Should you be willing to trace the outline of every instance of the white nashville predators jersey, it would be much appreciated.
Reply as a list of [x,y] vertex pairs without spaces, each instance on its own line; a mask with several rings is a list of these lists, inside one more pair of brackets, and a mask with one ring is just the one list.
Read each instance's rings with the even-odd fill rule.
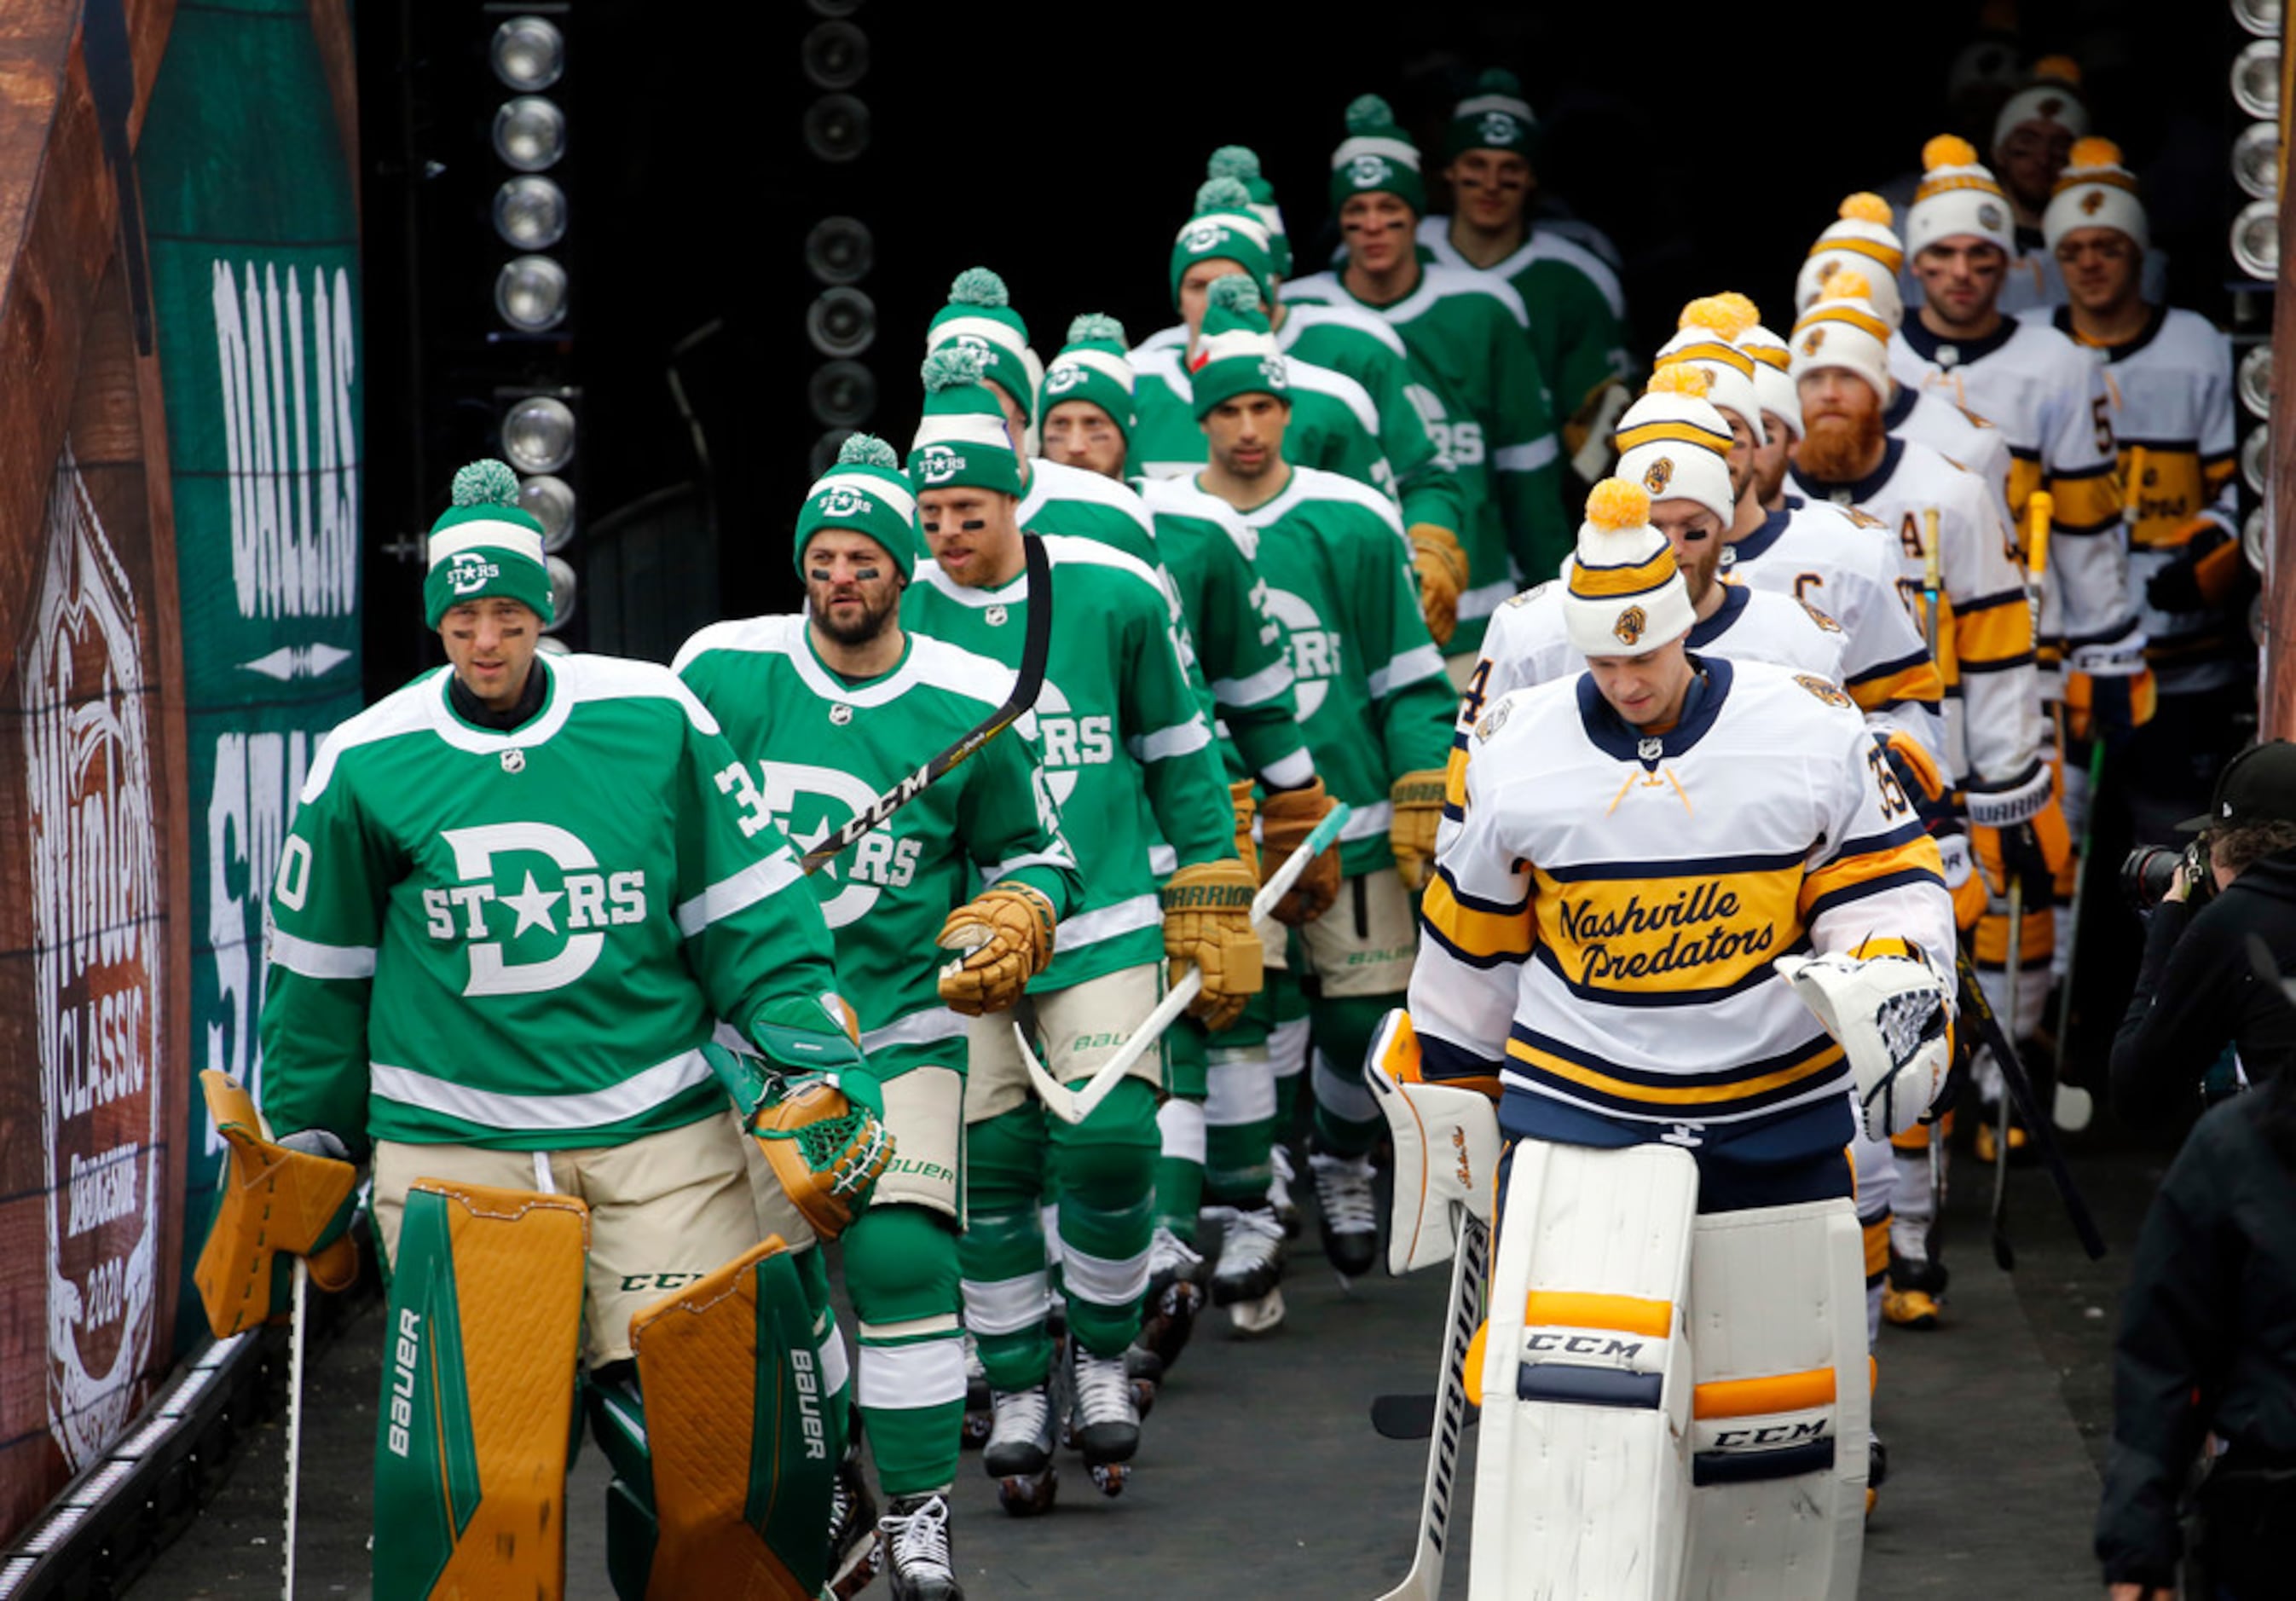
[[1926,627],[1924,591],[1929,513],[1935,512],[1939,571],[1936,661],[1945,686],[1947,770],[1964,792],[1972,823],[1999,827],[2022,821],[2046,804],[2049,788],[2030,611],[2021,568],[1988,489],[1977,477],[1919,443],[1890,438],[1876,472],[1854,484],[1824,484],[1792,468],[1792,486],[1813,500],[1852,507],[1876,524],[1896,563],[1896,591],[1909,619]]
[[2139,597],[2148,653],[2162,693],[2191,693],[2232,683],[2241,669],[2226,647],[2236,622],[2221,606],[2172,613],[2159,611],[2142,599],[2152,577],[2183,556],[2202,518],[2238,538],[2231,348],[2224,334],[2197,312],[2156,306],[2144,328],[2129,341],[2106,348],[2074,337],[2069,311],[2057,308],[2050,323],[2099,366],[2112,410],[2121,480],[2128,488],[2131,590]]
[[2054,502],[2047,549],[2041,639],[2071,668],[2102,676],[2120,676],[2141,670],[2143,638],[2130,583],[2111,405],[2097,365],[2054,327],[2005,318],[1994,333],[1979,341],[1944,341],[1911,316],[1889,343],[1890,374],[1902,383],[1920,385],[1987,419],[2004,433],[2011,453],[2008,502],[2021,550],[2031,494],[2046,488]]
[[1408,1002],[1430,1080],[1500,1081],[1505,1131],[1592,1145],[1660,1138],[1715,1143],[1803,1112],[1817,1143],[1847,1139],[1849,1073],[1842,1051],[1773,968],[1775,957],[1801,953],[1919,954],[1942,972],[1954,962],[1955,924],[1936,850],[1856,705],[1830,681],[1767,664],[1698,657],[1705,679],[1672,730],[1653,737],[1620,721],[1587,676],[1503,696],[1479,721],[1446,803],[1458,827],[1438,853]]
[[1800,601],[1824,613],[1843,630],[1842,684],[1876,727],[1901,729],[1922,744],[1941,766],[1947,761],[1942,679],[1917,625],[1908,618],[1898,593],[1897,555],[1880,529],[1851,511],[1823,502],[1812,503],[1790,494],[1781,510],[1769,513],[1759,529],[1726,546],[1721,571],[1727,582]]
[[2008,508],[2008,487],[2013,460],[2005,436],[1988,422],[1941,395],[1911,384],[1898,383],[1895,397],[1882,413],[1883,429],[1888,434],[1927,445],[1949,461],[1974,473],[1988,486],[2000,503],[2005,526],[2013,526]]

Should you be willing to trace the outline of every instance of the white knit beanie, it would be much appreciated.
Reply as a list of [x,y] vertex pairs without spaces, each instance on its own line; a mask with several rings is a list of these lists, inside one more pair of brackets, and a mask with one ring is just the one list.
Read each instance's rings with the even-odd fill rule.
[[1759,311],[1742,295],[1701,297],[1685,304],[1679,317],[1677,333],[1659,348],[1653,361],[1658,368],[1687,362],[1706,371],[1711,384],[1707,398],[1718,410],[1734,414],[1747,423],[1756,445],[1766,443],[1759,400],[1754,387],[1754,361],[1735,343],[1738,335],[1759,321]]
[[2062,236],[2080,227],[2113,228],[2130,236],[2140,252],[2149,247],[2149,220],[2133,173],[2125,165],[2118,145],[2103,138],[2081,138],[2074,144],[2068,166],[2058,179],[2041,223],[2047,247],[2054,252]]
[[1843,199],[1835,219],[1813,243],[1798,275],[1794,303],[1799,313],[1821,298],[1824,281],[1846,267],[1862,270],[1871,284],[1874,307],[1895,329],[1903,320],[1903,301],[1896,280],[1905,268],[1905,245],[1894,229],[1894,216],[1887,201],[1876,194],[1863,191]]
[[1799,439],[1804,431],[1797,389],[1790,374],[1791,352],[1784,339],[1759,324],[1740,336],[1737,344],[1755,361],[1754,382],[1758,400],[1765,413],[1784,422],[1792,436]]
[[1960,137],[1946,134],[1929,140],[1922,152],[1923,174],[1907,213],[1906,244],[1913,254],[1951,237],[1970,235],[1997,245],[2007,255],[2015,255],[2013,217],[2008,200],[1990,170],[1977,161],[1975,149]]
[[1597,484],[1589,496],[1574,555],[1566,566],[1562,609],[1572,648],[1587,656],[1642,656],[1689,632],[1696,618],[1666,536],[1649,524],[1650,497],[1635,483],[1611,478]]
[[2089,131],[2088,111],[2079,94],[2080,74],[2078,63],[2065,56],[2051,56],[2035,63],[2030,82],[2006,100],[1994,123],[1992,144],[1996,153],[2012,132],[2027,122],[2050,123],[2065,128],[2076,141]]
[[1892,390],[1888,364],[1889,326],[1861,291],[1867,287],[1861,274],[1847,269],[1830,279],[1826,297],[1813,304],[1797,319],[1791,340],[1790,375],[1797,384],[1803,374],[1830,368],[1846,369],[1865,380],[1874,390],[1880,405],[1887,406]]
[[1640,488],[1652,500],[1688,499],[1711,511],[1727,525],[1734,516],[1736,503],[1726,461],[1734,442],[1728,423],[1710,401],[1710,377],[1704,364],[1679,363],[1661,366],[1652,377],[1647,391],[1622,415],[1612,440],[1620,454],[1618,478]]

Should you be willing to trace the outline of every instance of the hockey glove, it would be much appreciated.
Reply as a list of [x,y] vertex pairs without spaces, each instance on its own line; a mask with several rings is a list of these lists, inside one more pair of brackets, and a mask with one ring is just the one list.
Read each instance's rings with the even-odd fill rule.
[[1010,1008],[1018,1001],[1029,979],[1045,971],[1054,949],[1056,919],[1053,906],[1042,892],[1023,883],[1007,883],[995,885],[948,915],[937,936],[937,943],[947,949],[965,951],[963,960],[939,976],[939,991],[943,1001],[958,1013],[971,1017]]
[[2070,670],[2065,676],[2064,701],[2068,733],[2072,739],[2102,738],[2109,748],[2117,748],[2153,716],[2156,702],[2155,678],[2149,666],[2133,676],[2098,677]]
[[1455,532],[1438,524],[1414,523],[1407,531],[1414,569],[1419,581],[1421,604],[1427,627],[1438,646],[1446,645],[1456,629],[1458,599],[1468,585],[1469,562]]
[[2057,874],[2071,858],[2071,842],[2058,799],[2053,794],[2043,809],[2023,823],[2005,828],[1973,826],[1970,829],[1971,847],[1988,889],[2004,895],[2013,874],[2029,885],[2029,894],[2046,896]]
[[1929,1109],[1943,1085],[1952,1054],[1946,983],[1918,955],[1860,956],[1831,952],[1812,957],[1780,956],[1775,966],[1842,1047],[1852,1071],[1861,1121],[1867,1137],[1882,1143],[1913,1128]]
[[304,1257],[315,1285],[330,1293],[348,1288],[357,1278],[359,1258],[348,1230],[355,1210],[357,1170],[340,1140],[324,1130],[306,1130],[280,1140],[270,1139],[250,1096],[226,1074],[210,1070],[200,1075],[211,1121],[227,1145],[228,1161],[218,1211],[195,1268],[194,1282],[217,1338],[288,1316],[292,1257]]
[[1182,866],[1167,882],[1161,893],[1164,940],[1171,981],[1177,982],[1193,965],[1202,973],[1203,989],[1188,1011],[1212,1030],[1226,1029],[1240,1016],[1248,999],[1263,987],[1263,946],[1250,922],[1250,907],[1257,887],[1254,877],[1239,860],[1225,859]]
[[1390,788],[1392,814],[1390,827],[1390,846],[1406,886],[1415,892],[1424,885],[1432,866],[1437,833],[1442,812],[1447,776],[1443,768],[1410,771],[1395,780]]
[[1254,833],[1254,825],[1259,809],[1254,798],[1254,781],[1247,779],[1230,784],[1229,789],[1235,822],[1235,842],[1238,856],[1248,870],[1256,874],[1259,872],[1259,860]]
[[751,1030],[767,1058],[763,1063],[709,1041],[702,1047],[706,1061],[735,1104],[744,1129],[753,1137],[783,1191],[822,1240],[835,1239],[860,1210],[893,1154],[894,1139],[882,1122],[882,1092],[851,1039],[842,1031],[823,1033],[803,1001],[775,1002]]
[[[1263,852],[1259,880],[1264,883],[1305,842],[1308,834],[1334,805],[1318,777],[1296,789],[1269,792],[1260,810]],[[1300,926],[1322,915],[1336,899],[1342,872],[1336,842],[1314,858],[1275,908],[1273,916],[1288,926]]]
[[2177,558],[2156,571],[2146,585],[2145,600],[2153,610],[2171,615],[2188,614],[2226,604],[2241,586],[2245,567],[2233,535],[2213,517],[2199,517],[2177,530],[2184,543]]
[[1934,835],[1951,822],[1954,815],[1951,787],[1927,749],[1905,730],[1892,728],[1882,743],[1887,761],[1924,829]]

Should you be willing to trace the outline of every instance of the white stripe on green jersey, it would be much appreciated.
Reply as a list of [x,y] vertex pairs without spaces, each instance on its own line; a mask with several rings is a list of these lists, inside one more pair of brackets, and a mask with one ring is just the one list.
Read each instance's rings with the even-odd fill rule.
[[1628,374],[1628,359],[1625,348],[1625,300],[1617,274],[1598,254],[1583,244],[1532,222],[1523,245],[1487,268],[1477,269],[1450,242],[1450,218],[1438,215],[1421,219],[1417,241],[1428,259],[1459,271],[1484,271],[1509,284],[1528,311],[1529,340],[1554,397],[1558,421],[1577,415],[1594,394]]
[[[885,1077],[926,1063],[964,1070],[964,1043],[939,1023],[914,1037],[899,1030],[950,1015],[939,999],[937,935],[947,914],[973,896],[980,883],[1020,882],[1045,894],[1059,915],[1078,900],[1076,869],[1045,781],[1033,714],[1024,715],[811,877],[835,942],[838,971],[876,1072]],[[931,637],[909,633],[901,660],[885,675],[849,684],[819,660],[803,616],[769,616],[716,624],[699,632],[679,651],[675,669],[717,718],[775,823],[801,850],[812,848],[983,719],[1011,692],[1012,669]]]
[[655,664],[575,654],[534,660],[547,686],[540,711],[509,734],[472,727],[451,708],[447,668],[426,674],[332,732],[315,759],[272,891],[269,989],[261,1020],[265,1110],[278,1132],[324,1127],[357,1147],[369,1138],[531,1149],[612,1144],[701,1120],[726,1104],[694,1054],[721,1014],[745,1032],[772,1001],[832,991],[828,934],[789,848],[709,713],[675,675]]
[[[1162,945],[1148,850],[1160,840],[1172,845],[1182,866],[1234,857],[1233,810],[1210,735],[1183,666],[1168,593],[1146,566],[1103,545],[1055,535],[1041,538],[1050,569],[1054,617],[1045,681],[1036,704],[1047,781],[1082,879],[1082,897],[1061,928],[1054,962],[1030,987],[1038,991],[1059,989],[1120,969],[1161,960]],[[992,591],[961,586],[927,560],[903,597],[904,626],[1009,665],[1019,659],[1029,602],[1024,575]]]

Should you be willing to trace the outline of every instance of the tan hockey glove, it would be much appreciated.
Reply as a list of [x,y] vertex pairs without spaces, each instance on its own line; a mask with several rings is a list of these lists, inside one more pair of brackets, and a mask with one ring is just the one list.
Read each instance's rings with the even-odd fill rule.
[[[1334,807],[1319,777],[1299,788],[1269,793],[1261,808],[1262,855],[1259,879],[1264,883],[1302,845],[1315,826]],[[1341,874],[1339,850],[1336,842],[1313,858],[1293,887],[1275,907],[1274,916],[1288,926],[1300,926],[1322,915],[1336,899]]]
[[357,1250],[348,1233],[357,1174],[340,1142],[318,1129],[291,1137],[294,1145],[269,1139],[250,1096],[227,1074],[209,1069],[200,1076],[211,1121],[228,1146],[228,1164],[218,1212],[194,1269],[194,1280],[213,1334],[221,1339],[250,1327],[285,1318],[291,1257],[305,1257],[314,1284],[325,1292],[348,1288],[358,1275]]
[[1201,971],[1204,989],[1188,1011],[1214,1030],[1226,1028],[1239,1018],[1249,998],[1260,990],[1263,983],[1263,948],[1250,924],[1250,907],[1257,887],[1255,876],[1238,860],[1221,860],[1182,866],[1167,882],[1161,893],[1165,950],[1170,964],[1169,981],[1177,982],[1192,965]]
[[967,953],[955,969],[943,973],[939,981],[939,997],[953,1009],[970,1017],[1012,1007],[1020,998],[1029,980],[1046,970],[1054,949],[1056,917],[1051,902],[1040,891],[1022,883],[1006,883],[990,888],[948,915],[936,939],[940,947]]
[[1232,784],[1229,788],[1235,820],[1235,841],[1238,856],[1248,870],[1257,874],[1259,867],[1259,858],[1254,836],[1254,821],[1259,810],[1253,795],[1254,781],[1247,779]]
[[1390,826],[1390,847],[1406,887],[1414,891],[1423,888],[1432,866],[1437,831],[1441,816],[1447,777],[1442,768],[1411,771],[1396,779],[1390,788],[1392,816]]
[[1456,630],[1457,603],[1468,582],[1470,563],[1454,531],[1432,523],[1414,523],[1407,530],[1414,570],[1419,579],[1421,605],[1430,632],[1438,646],[1447,645]]

